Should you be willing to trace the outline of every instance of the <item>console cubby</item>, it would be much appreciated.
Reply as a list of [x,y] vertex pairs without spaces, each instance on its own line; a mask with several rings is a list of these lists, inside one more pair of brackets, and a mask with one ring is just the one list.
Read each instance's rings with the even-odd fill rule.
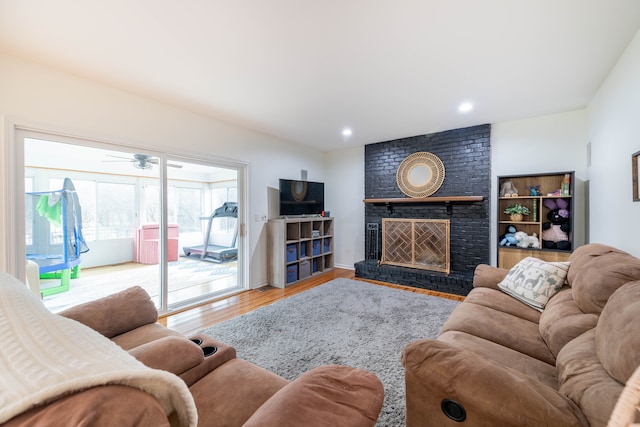
[[268,229],[269,263],[269,282],[271,286],[283,288],[315,275],[329,271],[334,268],[333,245],[333,218],[308,218],[286,218],[269,220]]

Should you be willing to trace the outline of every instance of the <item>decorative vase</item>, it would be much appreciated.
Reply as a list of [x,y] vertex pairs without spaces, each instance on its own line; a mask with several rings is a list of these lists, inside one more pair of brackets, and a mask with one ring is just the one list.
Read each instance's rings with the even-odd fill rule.
[[514,214],[511,214],[510,217],[511,221],[522,221],[523,219],[523,215],[518,213]]

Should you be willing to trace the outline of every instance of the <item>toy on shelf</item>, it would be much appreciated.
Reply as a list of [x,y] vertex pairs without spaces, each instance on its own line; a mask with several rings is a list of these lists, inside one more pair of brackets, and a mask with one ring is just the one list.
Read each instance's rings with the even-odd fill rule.
[[502,246],[513,246],[517,245],[518,241],[515,237],[515,235],[517,231],[516,227],[512,225],[508,225],[506,228],[505,234],[501,235],[499,245]]
[[532,186],[527,186],[528,191],[529,189],[530,196],[541,196],[540,187],[540,185],[536,185]]
[[512,181],[506,181],[501,185],[500,196],[501,197],[516,197],[518,196],[518,192],[517,188],[513,185]]
[[521,231],[516,232],[514,237],[519,242],[515,245],[520,248],[540,248],[539,240],[536,233],[529,235],[525,232]]
[[542,243],[544,248],[548,249],[571,250],[571,243],[569,238],[570,224],[569,202],[564,199],[561,198],[557,199],[546,199],[542,204],[550,210],[547,214],[548,222],[542,223]]

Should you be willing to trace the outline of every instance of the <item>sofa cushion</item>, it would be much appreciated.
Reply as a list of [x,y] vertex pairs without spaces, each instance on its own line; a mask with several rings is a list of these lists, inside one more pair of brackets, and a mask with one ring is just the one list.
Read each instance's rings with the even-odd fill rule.
[[480,287],[472,289],[464,300],[464,304],[475,304],[496,310],[531,322],[538,323],[540,318],[541,313],[513,298],[500,290]]
[[190,390],[195,400],[198,411],[198,427],[241,426],[276,392],[289,383],[287,380],[263,368],[242,359],[234,358],[214,370],[191,386]]
[[438,336],[438,341],[445,342],[472,352],[477,355],[501,366],[506,366],[521,372],[529,377],[554,389],[558,387],[557,373],[555,365],[549,364],[509,348],[464,332],[456,331],[449,331]]
[[557,363],[559,387],[560,392],[574,401],[580,408],[588,419],[590,426],[606,426],[618,398],[623,389],[623,385],[610,376],[604,368],[596,354],[596,332],[595,328],[570,341],[558,354]]
[[613,293],[601,314],[596,329],[596,348],[598,357],[609,374],[624,385],[640,363],[640,281],[634,281],[623,286]]
[[[441,334],[448,331],[462,331],[509,348],[550,364],[555,364],[555,357],[551,353],[540,335],[538,323],[527,320],[508,314],[503,311],[476,304],[465,302],[455,308],[441,329]],[[520,303],[511,299],[518,304]]]
[[185,336],[176,331],[168,328],[158,323],[149,323],[127,332],[112,337],[111,340],[127,351],[142,345],[168,336],[183,337]]
[[553,354],[557,357],[560,350],[569,342],[573,339],[596,326],[599,317],[593,313],[583,313],[574,302],[571,288],[566,286],[551,299],[540,316],[539,324],[540,334]]
[[125,290],[97,300],[78,305],[58,313],[63,316],[80,322],[97,331],[108,338],[133,330],[138,327],[147,324],[156,322],[158,317],[156,307],[145,290],[137,285]]
[[537,310],[542,311],[550,298],[561,289],[565,282],[569,266],[569,262],[548,262],[532,257],[526,257],[520,261],[513,267],[502,281],[497,285],[501,290]]
[[573,297],[580,310],[586,313],[600,314],[612,293],[624,284],[631,281],[640,280],[640,260],[627,253],[612,247],[600,244],[592,244],[578,247],[570,257],[571,266],[567,278],[569,284],[573,290]]

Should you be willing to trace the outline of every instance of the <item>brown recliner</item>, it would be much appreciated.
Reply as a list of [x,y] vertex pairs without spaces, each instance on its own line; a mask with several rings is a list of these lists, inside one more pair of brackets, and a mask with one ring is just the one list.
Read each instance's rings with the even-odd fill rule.
[[[83,323],[111,340],[149,367],[168,371],[178,376],[187,384],[197,407],[199,426],[374,426],[383,402],[383,388],[379,379],[372,373],[351,367],[334,365],[317,367],[290,381],[242,359],[236,358],[235,348],[205,335],[186,337],[158,323],[157,311],[148,294],[141,287],[134,287],[117,294],[68,309],[58,314]],[[160,404],[152,396],[134,388],[117,385],[106,385],[78,392],[24,412],[8,421],[6,427],[25,426],[90,425],[95,427],[110,426],[169,425],[173,420],[167,419]]]

